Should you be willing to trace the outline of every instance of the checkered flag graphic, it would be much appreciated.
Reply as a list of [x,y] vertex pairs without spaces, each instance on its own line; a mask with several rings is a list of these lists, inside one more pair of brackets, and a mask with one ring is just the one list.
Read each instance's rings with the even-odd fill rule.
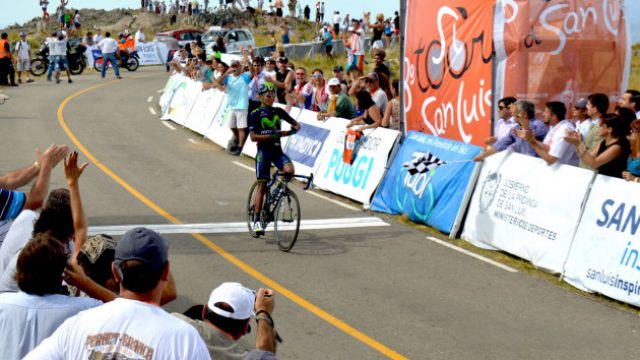
[[428,172],[441,166],[447,163],[429,152],[426,153],[414,153],[413,156],[414,156],[412,160],[402,165],[404,166],[411,175]]

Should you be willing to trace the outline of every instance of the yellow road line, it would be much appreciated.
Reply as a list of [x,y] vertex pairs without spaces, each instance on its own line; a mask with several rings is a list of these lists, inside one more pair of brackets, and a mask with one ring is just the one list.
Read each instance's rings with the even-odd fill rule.
[[[237,267],[275,291],[281,294],[300,306],[351,336],[388,357],[394,359],[407,359],[406,357],[389,348],[301,297],[260,272],[225,250],[206,237],[195,233],[190,235]],[[183,224],[183,222],[162,208],[130,185],[96,158],[79,140],[67,125],[63,115],[63,110],[70,100],[90,91],[122,81],[114,80],[86,88],[71,95],[63,100],[59,106],[57,112],[58,123],[78,149],[94,164],[131,194],[158,214],[174,224]]]

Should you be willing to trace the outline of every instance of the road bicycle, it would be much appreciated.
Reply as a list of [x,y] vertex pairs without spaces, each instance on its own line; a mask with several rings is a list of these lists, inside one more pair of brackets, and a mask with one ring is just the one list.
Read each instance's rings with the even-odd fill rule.
[[[273,221],[273,229],[278,247],[281,251],[286,252],[292,249],[297,239],[299,230],[301,217],[300,204],[297,195],[289,187],[289,180],[284,178],[284,173],[276,171],[266,186],[265,196],[260,214],[260,220],[262,227],[266,231],[269,224]],[[254,225],[256,217],[254,200],[258,184],[257,180],[252,186],[249,192],[247,203],[247,223],[250,235],[255,238],[261,236],[254,230]],[[309,189],[312,185],[314,175],[308,176],[294,174],[290,178],[306,179],[307,183],[303,190]]]

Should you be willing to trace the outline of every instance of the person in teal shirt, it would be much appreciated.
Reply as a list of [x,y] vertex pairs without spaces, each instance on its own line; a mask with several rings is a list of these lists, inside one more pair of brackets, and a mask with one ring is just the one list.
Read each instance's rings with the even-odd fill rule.
[[342,91],[342,87],[339,78],[333,78],[328,81],[328,85],[330,94],[327,112],[318,112],[318,120],[324,120],[330,117],[336,117],[350,120],[356,117],[353,104],[348,96]]

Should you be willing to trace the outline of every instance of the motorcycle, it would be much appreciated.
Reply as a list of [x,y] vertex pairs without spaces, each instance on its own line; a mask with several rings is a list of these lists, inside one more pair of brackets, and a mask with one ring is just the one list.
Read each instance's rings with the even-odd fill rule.
[[[74,75],[78,75],[82,73],[87,66],[87,60],[85,54],[86,46],[79,44],[72,49],[67,48],[67,55],[66,55],[70,73]],[[44,43],[41,48],[35,52],[36,57],[30,60],[31,64],[30,73],[35,76],[40,76],[46,73],[49,66],[49,47]]]
[[[126,52],[119,51],[118,64],[119,68],[125,68],[129,71],[136,71],[139,66],[139,56],[137,51],[132,51],[127,54]],[[94,64],[94,69],[99,72],[103,71],[102,70],[102,66],[104,61],[102,54],[100,50],[93,50]]]

